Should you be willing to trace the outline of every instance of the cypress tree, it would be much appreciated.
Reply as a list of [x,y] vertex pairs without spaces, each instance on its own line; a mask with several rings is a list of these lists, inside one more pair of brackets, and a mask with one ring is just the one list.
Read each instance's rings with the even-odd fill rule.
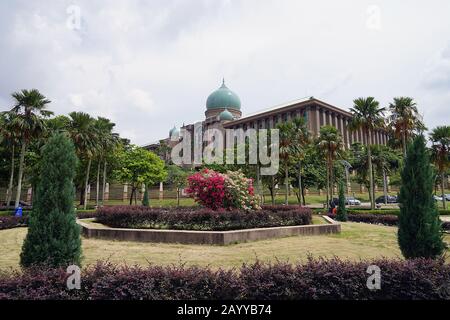
[[342,181],[340,181],[339,186],[339,192],[338,205],[336,219],[339,221],[344,221],[344,222],[348,220],[346,207],[345,206],[345,202],[344,185]]
[[35,200],[33,204],[33,210],[30,216],[28,232],[22,248],[21,259],[21,266],[26,267],[34,265],[45,265],[53,267],[66,266],[73,264],[79,265],[81,257],[81,249],[80,228],[77,224],[74,209],[74,189],[73,180],[77,163],[73,142],[62,134],[54,134],[42,149],[42,158],[40,174],[38,180]]
[[432,196],[435,175],[430,164],[430,159],[426,147],[425,139],[422,135],[418,135],[407,149],[407,154],[401,175],[402,183],[399,196],[400,209],[398,235],[398,242],[403,255],[407,259],[419,257],[434,258],[441,256],[445,248],[439,214]]
[[142,205],[146,207],[149,207],[149,197],[147,185],[146,184],[144,194],[142,202]]

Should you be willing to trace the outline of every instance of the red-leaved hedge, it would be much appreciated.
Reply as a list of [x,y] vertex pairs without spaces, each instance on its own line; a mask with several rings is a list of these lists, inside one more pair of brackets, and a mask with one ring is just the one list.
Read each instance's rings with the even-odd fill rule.
[[20,227],[24,227],[28,225],[28,217],[26,216],[21,217],[11,216],[0,216],[0,230],[10,229],[13,228]]
[[[29,300],[60,299],[91,300],[178,300],[204,299],[243,300],[269,299],[273,300],[296,299],[358,299],[362,300],[383,299],[450,299],[450,265],[441,260],[436,261],[421,259],[403,261],[382,259],[378,260],[357,262],[343,261],[336,258],[330,260],[312,259],[302,264],[295,265],[284,263],[269,264],[259,263],[243,266],[239,269],[229,270],[179,266],[167,266],[131,267],[102,263],[87,268],[82,271],[80,290],[67,290],[66,285],[67,275],[63,269],[33,269],[0,275],[0,299],[24,299]],[[367,271],[369,265],[379,266],[381,273],[381,288],[377,290],[368,290],[367,283],[369,275]]]
[[273,206],[263,207],[262,210],[246,211],[237,209],[235,210],[213,210],[206,208],[200,208],[196,207],[188,208],[152,208],[140,206],[113,206],[109,207],[98,208],[96,217],[97,221],[110,227],[123,228],[144,228],[163,229],[186,230],[213,230],[218,231],[282,226],[303,225],[311,224],[312,220],[312,210],[308,208],[297,206]]
[[[374,224],[378,224],[390,226],[397,226],[398,222],[398,216],[396,215],[374,214],[366,213],[348,213],[348,221],[354,222],[358,222]],[[450,222],[444,221],[442,224],[442,228],[445,230],[450,230]],[[333,219],[337,219],[335,214],[326,214]]]

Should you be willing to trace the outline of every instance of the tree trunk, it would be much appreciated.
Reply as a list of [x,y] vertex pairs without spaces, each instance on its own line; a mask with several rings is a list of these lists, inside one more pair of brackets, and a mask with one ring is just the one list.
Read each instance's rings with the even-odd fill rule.
[[177,205],[179,208],[180,204],[180,189],[181,188],[177,187]]
[[88,163],[86,174],[85,183],[84,198],[84,202],[83,207],[85,211],[87,208],[88,200],[88,191],[89,179],[91,163],[91,158],[89,158]]
[[301,191],[302,192],[301,195],[302,195],[303,203],[306,207],[305,192],[303,187]]
[[132,187],[131,195],[130,196],[129,205],[132,205],[133,203],[133,198],[135,189],[136,188]]
[[286,191],[285,198],[285,205],[287,205],[289,204],[288,200],[289,192],[289,180],[288,176],[289,172],[288,166],[286,164],[285,173],[285,193]]
[[274,176],[272,176],[271,179],[272,180],[270,192],[271,194],[271,202],[273,206],[275,204],[274,193],[275,184],[274,181]]
[[328,154],[326,176],[327,181],[326,192],[326,206],[327,208],[331,207],[329,205],[330,185],[330,157]]
[[442,203],[443,201],[443,209],[446,210],[446,200],[444,192],[444,180],[445,176],[443,171],[441,174],[441,194],[443,198]]
[[383,167],[383,185],[384,199],[384,203],[387,204],[387,178],[386,171]]
[[107,169],[106,171],[107,166],[107,162],[105,159],[104,163],[103,172],[103,180],[102,197],[102,205],[104,205],[105,199],[106,180],[106,175]]
[[403,154],[405,160],[406,158],[406,132],[405,127],[402,134],[402,140],[403,150]]
[[369,182],[369,196],[372,210],[376,208],[375,207],[373,196],[374,185],[373,178],[372,160],[371,157],[371,150],[369,140],[369,136],[368,132],[366,132],[366,136],[368,144],[367,145],[368,162]]
[[85,191],[84,182],[82,187],[81,185],[80,192],[80,200],[79,204],[80,206],[84,205],[84,189]]
[[16,195],[15,204],[15,208],[17,208],[19,206],[21,194],[22,182],[23,175],[24,169],[24,159],[26,151],[26,141],[23,141],[22,143],[20,159],[19,166],[18,181]]
[[96,206],[99,207],[99,203],[100,187],[100,177],[101,163],[99,159],[98,163],[97,172],[96,190]]
[[13,185],[15,166],[15,147],[13,143],[12,147],[12,151],[11,164],[10,176],[8,188],[6,194],[6,206],[10,206],[11,199],[13,190]]
[[305,203],[302,202],[303,190],[302,184],[301,167],[301,161],[299,161],[298,166],[299,166],[298,171],[298,178],[299,192],[301,196],[299,198],[299,203],[301,206]]

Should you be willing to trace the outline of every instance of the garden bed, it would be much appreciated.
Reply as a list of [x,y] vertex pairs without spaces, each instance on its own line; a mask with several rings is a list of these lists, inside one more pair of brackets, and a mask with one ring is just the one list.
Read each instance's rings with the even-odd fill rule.
[[216,211],[208,209],[191,208],[155,209],[138,206],[118,206],[116,207],[106,207],[99,209],[94,223],[80,220],[79,223],[82,227],[83,235],[88,238],[113,239],[117,240],[168,243],[225,245],[235,243],[298,235],[316,235],[340,232],[340,224],[325,216],[322,224],[312,224],[312,215],[310,209],[297,206],[265,206],[262,210],[252,211],[232,210]]

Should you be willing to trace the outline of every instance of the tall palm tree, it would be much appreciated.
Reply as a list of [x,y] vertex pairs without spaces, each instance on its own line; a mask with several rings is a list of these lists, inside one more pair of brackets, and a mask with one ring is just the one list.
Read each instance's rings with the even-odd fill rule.
[[87,165],[84,186],[83,208],[86,209],[88,201],[88,191],[90,171],[93,157],[95,156],[99,147],[98,136],[95,124],[95,119],[88,114],[83,112],[71,112],[69,115],[70,121],[68,125],[68,133],[75,146],[76,152],[79,159],[84,159],[87,161]]
[[11,111],[14,115],[11,124],[16,130],[16,134],[20,140],[21,146],[17,184],[17,189],[15,203],[15,207],[18,207],[20,202],[23,175],[24,169],[24,160],[28,145],[31,140],[45,133],[46,129],[46,124],[44,119],[52,115],[54,113],[46,109],[50,101],[36,89],[28,90],[24,90],[11,94],[15,101],[14,106]]
[[367,147],[369,182],[370,189],[369,194],[372,209],[375,209],[374,183],[371,152],[372,136],[374,130],[384,127],[384,114],[385,108],[379,108],[379,102],[373,97],[369,97],[365,98],[358,98],[353,101],[354,105],[350,110],[352,112],[353,116],[349,126],[350,130],[357,130],[362,129],[367,142]]
[[14,114],[10,112],[2,112],[0,115],[0,142],[4,142],[7,146],[11,148],[11,166],[10,173],[9,182],[6,193],[5,202],[8,207],[11,201],[13,189],[13,185],[15,168],[15,147],[17,143],[17,138],[16,131],[12,125],[12,119],[14,116]]
[[439,172],[440,176],[441,188],[441,192],[443,199],[443,208],[446,209],[446,201],[444,191],[445,172],[450,166],[450,126],[438,126],[432,130],[430,136],[430,140],[432,143],[433,156],[433,160]]
[[327,208],[329,205],[329,200],[334,198],[333,197],[334,174],[333,169],[334,161],[339,157],[343,147],[342,137],[341,136],[337,129],[333,126],[326,125],[321,127],[319,132],[319,136],[317,139],[316,144],[319,150],[324,153],[326,157],[327,167],[327,194],[326,198],[327,202]]
[[118,144],[119,140],[119,134],[111,132],[115,126],[110,120],[99,116],[95,122],[94,126],[98,135],[98,162],[97,173],[96,196],[96,205],[99,206],[99,198],[100,176],[101,165],[103,162],[103,172],[102,195],[102,204],[104,204],[105,191],[106,185],[107,159],[108,153]]
[[302,117],[297,117],[292,120],[294,133],[293,141],[297,146],[296,150],[294,150],[298,152],[293,156],[297,159],[298,177],[299,195],[300,193],[299,202],[300,205],[305,205],[302,202],[303,193],[302,176],[302,162],[305,156],[305,148],[310,142],[310,134],[308,128],[307,128],[305,119]]
[[398,169],[400,163],[400,159],[398,154],[388,146],[381,145],[377,145],[372,147],[372,156],[376,171],[382,175],[383,179],[383,185],[384,201],[387,205],[387,177],[392,170]]
[[401,144],[403,152],[403,156],[406,157],[406,149],[408,141],[412,138],[414,130],[422,130],[426,129],[424,125],[418,112],[417,105],[411,97],[397,97],[393,99],[393,103],[390,103],[389,110],[391,114],[389,118],[389,126],[392,131],[395,138],[401,140]]
[[279,155],[281,164],[284,169],[285,177],[285,204],[288,205],[289,185],[289,168],[292,163],[294,154],[297,154],[298,150],[298,145],[295,143],[291,143],[295,135],[294,125],[290,122],[286,123],[281,123],[277,125],[277,129],[279,129]]

